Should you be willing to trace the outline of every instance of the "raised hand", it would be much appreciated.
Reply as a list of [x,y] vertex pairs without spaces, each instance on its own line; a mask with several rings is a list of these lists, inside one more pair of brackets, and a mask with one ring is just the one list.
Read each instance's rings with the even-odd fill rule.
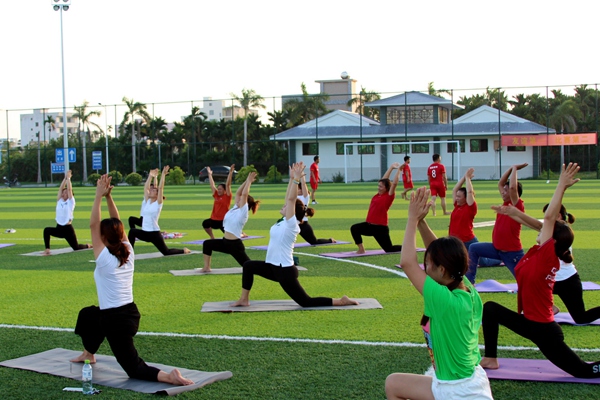
[[206,169],[208,174],[210,175],[214,174],[213,173],[211,168],[207,166]]
[[430,190],[425,187],[421,187],[411,194],[411,198],[408,213],[408,218],[413,220],[420,221],[425,218],[432,204],[429,199],[430,195]]
[[470,168],[466,171],[465,176],[466,178],[471,179],[474,177],[474,168]]
[[513,165],[513,168],[517,168],[515,169],[520,170],[528,166],[530,164],[526,163],[521,163],[523,164],[519,164]]
[[558,185],[566,189],[570,187],[576,183],[580,181],[580,178],[575,178],[575,175],[579,172],[580,168],[577,163],[570,163],[565,167],[564,163],[562,166],[562,169]]

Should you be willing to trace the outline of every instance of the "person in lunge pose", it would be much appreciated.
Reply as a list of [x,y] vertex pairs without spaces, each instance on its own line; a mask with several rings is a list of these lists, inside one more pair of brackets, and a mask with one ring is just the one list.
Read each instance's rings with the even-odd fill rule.
[[585,362],[565,343],[562,329],[554,319],[552,290],[554,286],[556,272],[560,269],[559,258],[567,263],[574,261],[570,249],[575,236],[568,222],[558,219],[564,193],[570,187],[580,180],[575,177],[580,167],[575,163],[569,163],[566,167],[562,165],[562,171],[554,194],[544,215],[543,225],[534,245],[520,261],[515,268],[516,278],[518,286],[518,313],[494,302],[485,302],[482,325],[485,345],[485,355],[480,364],[485,368],[496,369],[500,367],[497,357],[497,348],[499,329],[501,325],[530,340],[535,344],[549,361],[564,371],[578,378],[600,378],[600,361],[592,363]]
[[[480,363],[481,358],[478,346],[478,332],[482,317],[482,302],[478,293],[464,276],[468,267],[467,253],[463,244],[458,238],[450,236],[437,239],[424,219],[432,205],[428,200],[430,192],[424,186],[412,194],[406,227],[400,264],[417,291],[424,297],[424,315],[421,322],[433,367],[424,375],[401,373],[392,374],[387,377],[385,386],[387,399],[458,399],[462,398],[477,399],[493,399],[488,378]],[[417,228],[427,249],[425,255],[425,271],[421,270],[418,262],[416,250],[416,234]]]
[[51,255],[50,244],[50,237],[64,238],[74,251],[91,248],[93,245],[85,244],[79,244],[72,224],[74,208],[76,203],[73,194],[71,181],[72,171],[68,170],[62,182],[59,187],[57,196],[56,215],[55,219],[57,223],[56,227],[46,227],[43,232],[43,236],[45,245],[44,255]]
[[205,231],[207,232],[211,239],[215,239],[213,232],[213,229],[219,229],[224,233],[223,220],[225,215],[229,209],[232,197],[231,186],[233,173],[235,169],[235,165],[231,165],[227,179],[225,184],[220,184],[216,186],[212,175],[212,171],[210,167],[206,167],[212,191],[212,195],[214,199],[213,209],[210,218],[203,221],[202,225]]
[[302,175],[300,184],[298,186],[298,199],[302,202],[305,207],[306,213],[305,215],[299,223],[300,225],[300,236],[308,243],[312,245],[334,243],[337,241],[333,238],[325,239],[317,239],[312,228],[309,222],[308,218],[314,216],[315,210],[307,206],[309,202],[309,198],[310,194],[308,190],[306,182],[305,175]]
[[[99,305],[83,308],[78,315],[75,333],[81,337],[84,349],[83,354],[70,361],[79,363],[89,359],[91,364],[96,362],[95,354],[104,340],[107,339],[115,358],[130,378],[163,382],[175,385],[190,385],[195,382],[183,377],[179,370],[175,369],[168,373],[147,365],[139,356],[134,344],[133,339],[139,328],[140,314],[134,301],[132,291],[134,267],[134,257],[133,248],[128,241],[123,225],[119,218],[119,213],[111,194],[113,188],[110,184],[112,178],[104,174],[98,181],[90,219],[90,226],[96,266],[94,273]],[[101,204],[105,196],[110,218],[101,220]]]
[[[395,198],[395,191],[398,184],[400,172],[400,164],[395,161],[388,169],[378,183],[378,190],[376,195],[372,198],[365,223],[364,222],[352,225],[350,230],[353,238],[358,247],[357,254],[365,254],[365,249],[363,243],[362,236],[373,236],[377,242],[385,252],[399,252],[403,249],[401,245],[393,245],[390,237],[388,223],[388,211],[392,204]],[[390,181],[389,177],[394,169],[398,169],[393,181]]]
[[[516,265],[524,254],[520,238],[521,224],[502,214],[497,214],[495,223],[492,234],[492,243],[479,242],[471,244],[469,248],[469,271],[466,277],[474,284],[476,275],[480,257],[502,260],[511,273],[515,275],[514,270]],[[525,162],[524,164],[514,165],[505,172],[498,182],[498,189],[503,201],[503,205],[512,205],[524,212],[524,204],[521,198],[522,192],[522,186],[517,177],[517,171],[529,165]]]
[[225,214],[223,222],[224,230],[224,237],[221,239],[214,239],[206,240],[203,244],[203,251],[204,267],[198,270],[201,272],[211,272],[211,260],[213,251],[217,251],[223,253],[232,255],[241,267],[250,259],[246,254],[244,245],[241,239],[244,226],[248,220],[250,209],[254,215],[258,209],[260,202],[249,195],[251,185],[254,181],[256,177],[256,172],[250,172],[246,180],[238,189],[236,193],[234,206]]
[[288,296],[302,307],[316,307],[357,305],[358,302],[345,296],[339,299],[334,299],[326,297],[310,297],[305,291],[298,280],[298,270],[293,261],[293,246],[300,229],[297,222],[305,215],[304,206],[301,201],[297,199],[298,184],[303,174],[304,165],[301,161],[290,168],[290,178],[286,194],[285,203],[280,212],[283,217],[271,227],[267,253],[265,261],[248,261],[244,263],[242,277],[242,290],[240,298],[232,306],[250,306],[249,296],[254,280],[254,274],[279,283]]
[[[164,201],[164,188],[167,174],[169,170],[169,166],[165,166],[162,171],[160,182],[156,184],[158,169],[151,170],[149,176],[148,180],[153,179],[155,185],[149,185],[147,180],[144,190],[144,198],[141,209],[141,217],[142,229],[133,228],[129,230],[128,239],[132,247],[134,247],[136,238],[142,241],[150,242],[165,256],[180,254],[189,254],[190,250],[186,248],[180,249],[168,248],[159,227],[158,222]],[[128,223],[132,224],[131,218]]]

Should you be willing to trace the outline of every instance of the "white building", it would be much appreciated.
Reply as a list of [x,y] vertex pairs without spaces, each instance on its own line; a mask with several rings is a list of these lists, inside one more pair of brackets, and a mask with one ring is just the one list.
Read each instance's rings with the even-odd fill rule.
[[[35,109],[32,114],[20,114],[21,138],[21,145],[25,146],[31,143],[37,143],[39,137],[40,142],[44,141],[48,142],[52,139],[57,139],[63,136],[63,112],[51,112],[41,109]],[[74,113],[67,113],[67,129],[69,134],[76,134],[78,127],[78,118],[73,117]],[[51,117],[55,120],[53,129],[48,122],[43,123]]]
[[[216,120],[218,121],[222,119],[228,120],[232,120],[232,108],[233,110],[233,118],[244,117],[244,110],[239,106],[235,100],[213,100],[212,97],[203,97],[203,106],[199,109],[207,116],[207,120]],[[258,110],[254,109],[249,109],[249,114],[254,114],[258,115]],[[183,120],[186,117],[182,117]]]

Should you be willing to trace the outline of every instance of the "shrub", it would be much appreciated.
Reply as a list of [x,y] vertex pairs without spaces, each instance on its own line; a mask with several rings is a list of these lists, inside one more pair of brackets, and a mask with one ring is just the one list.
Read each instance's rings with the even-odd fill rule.
[[108,173],[108,175],[112,177],[111,184],[116,185],[122,182],[123,181],[123,177],[121,173],[118,171],[113,170]]
[[272,165],[269,169],[267,173],[266,180],[266,182],[273,183],[278,183],[282,182],[282,177],[281,173],[279,173],[275,165]]
[[89,175],[88,176],[88,180],[87,180],[92,186],[96,186],[98,180],[100,179],[101,175],[97,173],[93,173]]
[[137,186],[141,184],[143,179],[141,175],[137,173],[133,172],[126,176],[125,181],[128,184],[132,186]]
[[258,181],[258,172],[256,168],[255,168],[253,164],[246,166],[243,167],[239,170],[235,180],[237,184],[238,183],[243,183],[247,178],[250,172],[257,172],[256,180]]
[[177,165],[175,168],[169,171],[169,173],[166,178],[167,179],[165,183],[171,185],[184,185],[185,183],[185,174],[183,170],[179,167]]
[[343,174],[340,174],[342,173],[338,171],[337,173],[332,176],[332,179],[333,183],[343,183],[345,182],[345,178]]

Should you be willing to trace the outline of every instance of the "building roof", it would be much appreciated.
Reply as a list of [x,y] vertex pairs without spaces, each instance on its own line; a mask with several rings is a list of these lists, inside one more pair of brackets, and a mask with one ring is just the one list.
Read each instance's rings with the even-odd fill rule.
[[445,108],[454,109],[461,109],[461,106],[452,104],[452,101],[436,96],[414,91],[409,91],[395,96],[366,103],[365,106],[373,108],[390,107],[419,106],[430,106],[437,105]]

